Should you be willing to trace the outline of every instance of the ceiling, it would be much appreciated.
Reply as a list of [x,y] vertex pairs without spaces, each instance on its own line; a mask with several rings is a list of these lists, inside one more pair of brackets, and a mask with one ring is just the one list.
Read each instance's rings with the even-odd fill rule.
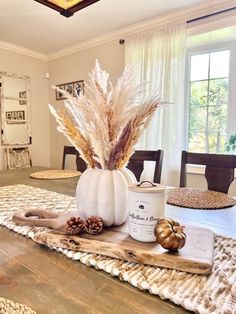
[[202,0],[180,0],[176,1],[170,0],[101,0],[88,7],[75,13],[73,17],[67,18],[63,17],[57,12],[43,5],[32,0],[0,0],[0,40],[12,44],[16,45],[44,54],[49,55],[76,45],[87,40],[112,32],[124,27],[149,19],[154,18],[169,11],[180,10],[184,7],[204,2]]

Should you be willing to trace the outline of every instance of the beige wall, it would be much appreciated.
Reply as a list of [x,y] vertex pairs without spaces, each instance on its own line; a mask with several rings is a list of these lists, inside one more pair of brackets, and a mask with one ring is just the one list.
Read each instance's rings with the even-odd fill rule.
[[[59,59],[55,60],[49,62],[49,67],[50,79],[49,84],[50,86],[79,80],[88,80],[88,74],[95,65],[95,60],[98,60],[102,68],[110,74],[110,80],[114,83],[122,72],[124,65],[124,46],[121,46],[117,40],[88,49]],[[68,143],[65,137],[56,130],[56,124],[53,117],[50,117],[50,124],[51,148],[51,163],[53,167],[61,167],[63,146]],[[56,107],[62,106],[62,101],[56,101],[55,96],[55,91],[51,88],[49,88],[49,95],[50,103]]]
[[[49,134],[50,130],[49,123],[48,100],[48,82],[45,77],[45,73],[48,72],[48,66],[47,62],[35,58],[12,52],[4,49],[0,49],[0,71],[9,72],[22,75],[26,75],[30,77],[31,99],[31,116],[32,138],[32,142],[31,149],[33,165],[50,166],[50,138]],[[4,160],[3,149],[1,146],[0,163],[0,169],[4,168]]]

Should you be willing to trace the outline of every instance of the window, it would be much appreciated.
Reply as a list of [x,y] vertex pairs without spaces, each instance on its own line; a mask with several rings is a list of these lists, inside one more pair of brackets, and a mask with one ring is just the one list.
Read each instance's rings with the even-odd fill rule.
[[193,152],[212,153],[225,153],[225,143],[230,132],[230,121],[229,117],[231,112],[230,105],[230,66],[232,49],[219,48],[214,50],[210,49],[200,52],[199,49],[190,53],[188,59],[188,73],[187,77],[188,85],[187,107],[188,117],[187,146],[189,151]]

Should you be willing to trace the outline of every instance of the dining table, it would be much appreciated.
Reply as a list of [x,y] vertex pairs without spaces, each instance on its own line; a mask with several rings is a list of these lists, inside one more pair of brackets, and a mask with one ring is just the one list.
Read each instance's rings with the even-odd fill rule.
[[[0,225],[0,296],[27,305],[38,313],[47,314],[101,313],[149,313],[167,314],[190,313],[183,308],[168,301],[136,288],[106,273],[69,259],[65,256],[16,233]],[[178,221],[186,225],[194,225],[210,229],[214,232],[228,237],[236,238],[236,206],[228,208],[215,210],[202,210],[166,205],[166,216]],[[33,172],[49,169],[36,166],[0,171],[0,187],[11,185],[21,184],[56,192],[74,197],[78,180],[78,177],[64,179],[50,180],[33,179],[29,176]]]

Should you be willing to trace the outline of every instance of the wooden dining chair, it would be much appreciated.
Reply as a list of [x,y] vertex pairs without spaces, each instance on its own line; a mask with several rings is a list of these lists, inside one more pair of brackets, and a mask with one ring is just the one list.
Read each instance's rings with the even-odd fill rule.
[[208,190],[214,190],[212,191],[222,192],[227,194],[230,185],[234,179],[234,170],[236,167],[236,156],[234,155],[209,154],[205,153],[193,153],[185,151],[182,151],[182,155],[180,177],[180,187],[186,187],[187,179],[187,164],[191,164],[204,165],[206,166],[205,173],[205,177],[207,181],[208,186]]
[[155,167],[153,179],[153,182],[158,183],[160,183],[161,177],[163,158],[164,151],[160,150],[155,151],[151,150],[136,150],[134,154],[131,157],[127,166],[127,168],[131,170],[134,174],[137,180],[139,181],[140,179],[141,174],[144,168],[144,161],[154,161],[156,162]]
[[87,165],[84,160],[80,157],[79,152],[74,148],[76,147],[70,146],[64,146],[63,154],[62,169],[65,169],[66,156],[69,155],[75,155],[76,157],[76,163],[77,171],[83,172],[87,169]]

